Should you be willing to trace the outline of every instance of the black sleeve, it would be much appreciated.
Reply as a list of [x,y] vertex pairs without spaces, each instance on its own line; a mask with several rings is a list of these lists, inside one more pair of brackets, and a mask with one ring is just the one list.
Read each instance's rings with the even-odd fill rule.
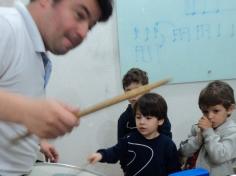
[[117,132],[117,136],[118,134],[117,139],[118,140],[122,138],[125,137],[126,133],[126,126],[127,120],[123,114],[122,113],[118,121]]
[[171,124],[168,118],[166,119],[165,120],[162,126],[160,126],[159,131],[161,133],[171,138],[172,138],[171,125]]
[[116,145],[106,149],[101,149],[97,151],[97,152],[101,153],[102,157],[102,160],[99,162],[115,163],[119,160],[121,156],[123,156],[127,149],[127,145],[126,138],[122,138]]
[[166,154],[166,170],[168,174],[180,171],[181,169],[181,165],[179,161],[178,152],[176,146],[173,141],[170,141],[170,142],[167,147]]

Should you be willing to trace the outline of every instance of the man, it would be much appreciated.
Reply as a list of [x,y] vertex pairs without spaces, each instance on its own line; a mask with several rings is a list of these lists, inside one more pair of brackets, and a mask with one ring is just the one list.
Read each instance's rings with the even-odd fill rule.
[[[47,56],[47,50],[55,54],[64,54],[79,45],[86,36],[89,30],[99,21],[106,21],[112,13],[112,2],[109,0],[31,0],[27,8],[20,2],[16,2],[15,8],[0,7],[0,120],[0,175],[22,175],[29,172],[36,159],[36,156],[39,149],[39,138],[54,138],[71,131],[79,123],[75,115],[79,110],[57,101],[44,99],[45,89],[50,73],[51,63]],[[7,147],[11,140],[20,135],[25,134],[26,130],[34,134],[23,140],[21,140],[15,145]]]

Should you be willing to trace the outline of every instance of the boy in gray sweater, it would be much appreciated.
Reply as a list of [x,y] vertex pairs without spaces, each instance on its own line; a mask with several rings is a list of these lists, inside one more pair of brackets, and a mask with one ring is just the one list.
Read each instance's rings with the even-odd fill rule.
[[197,125],[192,126],[191,133],[186,141],[181,142],[180,147],[180,152],[183,156],[187,157],[191,157],[195,152],[199,151],[196,162],[196,167],[204,168],[208,170],[211,176],[224,176],[233,174],[233,167],[236,166],[236,123],[229,117],[235,108],[235,104],[234,93],[233,89],[227,83],[220,81],[213,81],[207,85],[207,87],[202,90],[199,97],[199,107],[202,111],[203,115],[199,120]]

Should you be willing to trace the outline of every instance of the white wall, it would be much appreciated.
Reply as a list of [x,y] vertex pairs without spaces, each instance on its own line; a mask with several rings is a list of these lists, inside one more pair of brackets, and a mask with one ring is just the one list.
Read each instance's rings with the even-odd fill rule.
[[[83,44],[78,48],[63,56],[52,56],[53,66],[53,70],[51,80],[48,86],[47,93],[48,97],[53,97],[79,107],[82,109],[122,93],[118,48],[116,18],[115,13],[108,23],[98,25],[92,30]],[[56,139],[54,143],[60,154],[60,162],[68,164],[80,166],[86,163],[86,157],[97,149],[110,146],[116,143],[117,119],[127,106],[127,102],[123,102],[92,114],[82,119],[79,127],[75,129],[72,133],[60,138]],[[197,103],[199,92],[208,82],[198,82],[198,83],[167,85],[155,90],[166,98],[169,109],[169,116],[172,126],[173,138],[177,145],[181,140],[185,139],[192,124],[196,122],[201,115]],[[121,176],[122,174],[118,164],[114,165],[102,164],[101,163],[94,166],[88,166],[88,168],[102,173],[107,176]],[[236,91],[236,80],[227,81]]]
[[[113,16],[107,24],[99,24],[93,29],[84,43],[78,48],[74,50],[67,55],[60,58],[55,56],[53,60],[54,68],[51,81],[48,87],[48,96],[56,97],[62,100],[78,106],[82,109],[122,93],[121,81],[119,65],[118,51],[116,29],[116,23],[115,16]],[[107,108],[96,113],[92,114],[81,120],[80,127],[75,130],[71,134],[56,140],[55,144],[60,153],[61,157],[60,162],[76,165],[83,165],[86,161],[87,156],[91,153],[102,147],[107,147],[116,143],[116,132],[117,120],[121,112],[125,109],[126,103],[123,103]],[[109,175],[115,176],[122,175],[119,165],[98,164],[87,168]]]
[[0,0],[0,6],[8,6],[13,5],[11,4],[15,1],[13,0]]
[[[57,57],[53,55],[53,62],[54,68],[51,81],[48,87],[48,96],[54,97],[80,107],[82,109],[122,93],[119,70],[119,65],[115,18],[114,15],[109,22],[105,24],[99,24],[91,31],[86,40],[82,45],[65,56]],[[125,107],[125,104],[119,104],[117,105],[87,116],[87,118],[81,119],[80,127],[76,129],[70,134],[62,138],[56,140],[55,144],[60,153],[60,162],[76,165],[83,165],[86,161],[87,156],[91,153],[102,147],[106,147],[110,146],[116,142],[116,125],[117,119]],[[111,165],[99,164],[94,167],[89,167],[90,169],[98,171],[107,175],[111,175],[115,176],[121,175],[121,171],[119,170],[119,166]]]

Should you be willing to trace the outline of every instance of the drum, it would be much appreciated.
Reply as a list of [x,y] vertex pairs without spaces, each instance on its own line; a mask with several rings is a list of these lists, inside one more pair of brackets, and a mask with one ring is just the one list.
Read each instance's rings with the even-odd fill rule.
[[33,168],[30,174],[27,175],[30,176],[105,176],[100,174],[99,174],[92,171],[74,166],[64,164],[54,163],[37,163]]

